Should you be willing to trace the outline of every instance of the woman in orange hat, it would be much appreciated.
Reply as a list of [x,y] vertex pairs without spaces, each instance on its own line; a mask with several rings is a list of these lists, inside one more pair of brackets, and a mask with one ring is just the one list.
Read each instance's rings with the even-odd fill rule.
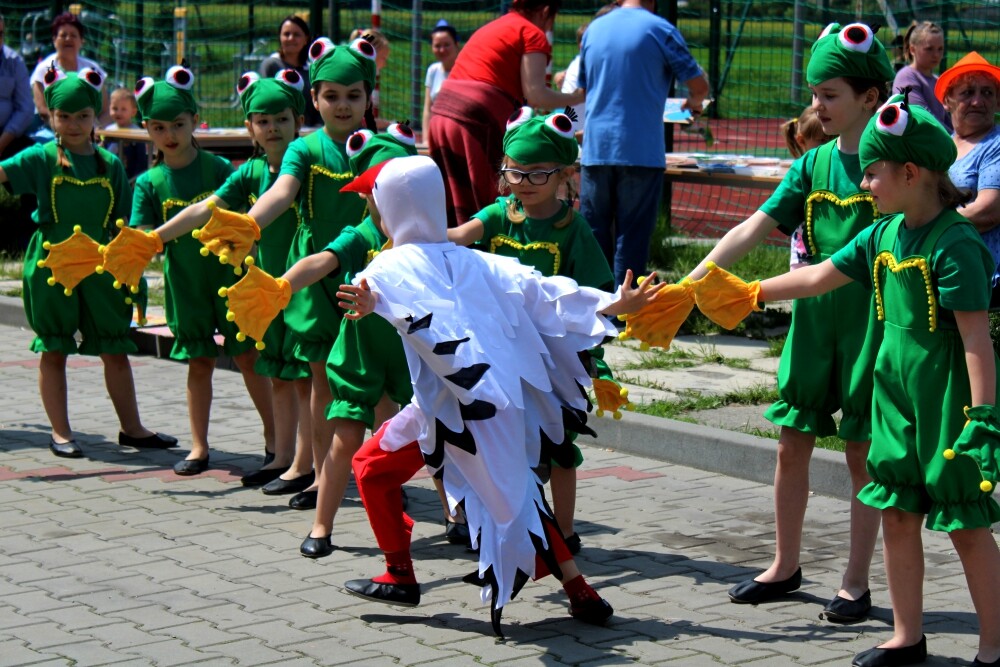
[[[970,190],[975,198],[958,211],[975,225],[996,262],[1000,262],[1000,129],[996,127],[997,97],[1000,92],[1000,68],[990,63],[974,50],[961,59],[953,66],[941,74],[935,86],[935,96],[943,103],[950,114],[954,129],[952,137],[958,149],[958,158],[948,172],[956,186]],[[999,282],[996,272],[993,279],[994,286]]]

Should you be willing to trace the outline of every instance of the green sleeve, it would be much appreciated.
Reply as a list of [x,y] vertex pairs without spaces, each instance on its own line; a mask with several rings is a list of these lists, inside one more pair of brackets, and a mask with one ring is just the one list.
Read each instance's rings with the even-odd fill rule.
[[853,239],[831,257],[834,267],[852,279],[869,289],[873,289],[872,278],[873,264],[877,248],[875,244],[880,237],[882,232],[892,217],[887,217],[864,229]]
[[932,263],[933,273],[936,279],[940,305],[944,308],[955,311],[988,311],[992,289],[991,282],[995,267],[992,257],[975,228],[970,224],[955,224],[944,233],[937,243]]
[[312,158],[304,137],[292,141],[287,150],[283,159],[279,175],[289,175],[295,177],[300,183],[306,183],[308,178],[309,172],[312,162]]
[[489,251],[490,243],[494,237],[504,232],[507,221],[503,203],[507,199],[501,198],[494,203],[487,206],[472,216],[473,219],[478,219],[483,223],[484,231],[482,238],[472,246],[478,249]]
[[262,194],[253,191],[256,186],[251,181],[253,159],[244,163],[227,177],[225,181],[216,191],[214,195],[223,200],[227,208],[243,211],[249,206],[250,195],[258,196]]
[[[362,223],[356,226],[344,228],[323,250],[334,253],[337,257],[340,265],[339,271],[331,273],[331,277],[343,274],[349,277],[364,269],[366,265],[369,251],[380,249],[372,247],[371,239],[360,229],[367,225],[373,225],[369,216]],[[370,233],[370,229],[366,230]]]
[[815,149],[795,160],[774,192],[760,208],[763,213],[778,221],[780,230],[789,236],[802,222],[807,198],[812,189],[811,180],[812,168],[815,162]]
[[132,202],[132,209],[128,226],[138,228],[142,227],[155,228],[162,224],[161,205],[151,185],[147,171],[140,175],[136,180]]
[[588,224],[580,213],[576,212],[572,221],[573,229],[564,250],[563,266],[559,273],[573,279],[580,285],[610,291],[614,285],[614,277],[605,256]]
[[0,166],[5,172],[13,194],[32,193],[37,195],[48,190],[47,184],[51,176],[42,145],[35,145],[1,162]]

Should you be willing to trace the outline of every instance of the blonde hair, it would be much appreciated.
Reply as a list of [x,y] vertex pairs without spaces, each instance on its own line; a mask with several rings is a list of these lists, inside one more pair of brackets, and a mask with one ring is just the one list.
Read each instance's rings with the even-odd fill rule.
[[798,118],[789,120],[782,125],[782,133],[789,151],[793,157],[798,158],[805,152],[800,144],[800,136],[803,141],[819,144],[825,143],[833,138],[824,132],[817,113],[812,107],[806,107]]
[[380,52],[391,46],[389,41],[385,34],[374,28],[363,29],[357,28],[350,33],[349,41],[352,42],[359,37],[370,43],[375,48],[376,52]]
[[903,52],[905,60],[909,63],[913,63],[913,58],[910,52],[910,46],[922,44],[926,38],[931,35],[943,35],[943,31],[939,25],[929,21],[924,21],[920,22],[914,21],[907,30],[903,39]]
[[137,107],[137,104],[135,96],[132,90],[126,87],[117,87],[110,93],[109,102],[113,102],[120,99],[125,99]]

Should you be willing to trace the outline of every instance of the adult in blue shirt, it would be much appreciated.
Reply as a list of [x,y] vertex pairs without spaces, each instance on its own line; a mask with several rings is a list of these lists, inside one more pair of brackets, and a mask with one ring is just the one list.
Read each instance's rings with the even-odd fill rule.
[[581,49],[580,84],[586,91],[587,119],[583,142],[581,182],[581,213],[590,224],[611,265],[617,284],[621,284],[629,268],[638,276],[645,273],[649,244],[657,219],[665,165],[665,149],[662,114],[669,89],[675,76],[686,84],[688,91],[687,108],[700,115],[702,102],[710,90],[707,80],[676,27],[654,13],[655,0],[622,0],[620,8],[592,22],[584,34]]
[[[26,65],[18,52],[5,44],[5,18],[0,13],[0,161],[10,157],[33,143],[24,135],[32,120],[34,109]],[[23,251],[34,227],[30,219],[30,213],[34,208],[34,201],[24,201],[28,197],[23,197],[19,205],[12,202],[0,202],[0,213],[6,221],[0,229],[0,249],[12,252]]]

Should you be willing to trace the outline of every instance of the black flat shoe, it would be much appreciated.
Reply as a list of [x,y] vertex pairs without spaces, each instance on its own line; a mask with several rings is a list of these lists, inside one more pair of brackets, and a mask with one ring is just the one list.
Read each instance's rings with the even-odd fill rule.
[[177,439],[171,436],[155,433],[149,436],[138,438],[130,436],[120,431],[118,438],[119,445],[141,449],[166,449],[176,447],[178,443]]
[[179,461],[173,467],[175,474],[182,476],[191,476],[200,474],[209,469],[209,455],[202,459],[187,459]]
[[333,553],[335,548],[332,542],[331,536],[321,537],[314,537],[308,535],[300,546],[300,552],[302,556],[309,558],[316,559],[325,557]]
[[857,623],[866,619],[872,607],[870,589],[856,600],[849,600],[838,595],[828,603],[818,617],[834,623],[845,624]]
[[270,464],[275,458],[275,453],[265,450],[263,464],[262,462],[262,467]]
[[310,472],[290,480],[283,479],[279,477],[265,484],[260,491],[266,495],[283,495],[297,493],[303,491],[313,484],[315,480],[315,472]]
[[984,662],[980,660],[978,654],[972,663],[972,667],[1000,667],[1000,658],[994,661],[990,662]]
[[582,622],[594,625],[604,625],[613,613],[613,608],[603,597],[596,600],[591,600],[578,604],[571,604],[570,609],[570,613],[573,618]]
[[852,667],[901,667],[918,664],[925,662],[927,655],[926,637],[922,636],[921,640],[916,644],[910,646],[895,648],[873,648],[857,654],[852,661]]
[[83,452],[77,443],[75,439],[62,443],[58,443],[50,436],[49,450],[56,456],[66,458],[83,458]]
[[369,579],[348,580],[344,586],[345,591],[352,595],[372,601],[396,606],[413,607],[418,605],[420,601],[420,584],[400,584],[378,583]]
[[465,523],[450,522],[446,521],[445,535],[447,541],[451,544],[466,546],[471,548],[471,537],[468,525]]
[[244,487],[253,487],[262,486],[271,482],[279,477],[289,469],[288,467],[268,469],[261,469],[243,476],[240,481]]
[[298,510],[308,510],[316,508],[318,497],[318,491],[312,490],[314,491],[303,491],[295,495],[290,499],[288,504],[291,509]]
[[580,536],[574,532],[571,536],[563,538],[564,539],[569,550],[572,555],[576,555],[581,551],[582,544]]
[[786,580],[766,583],[757,581],[753,579],[747,580],[736,585],[729,590],[730,601],[737,604],[755,604],[781,598],[787,594],[798,589],[801,585],[801,567],[793,575]]

